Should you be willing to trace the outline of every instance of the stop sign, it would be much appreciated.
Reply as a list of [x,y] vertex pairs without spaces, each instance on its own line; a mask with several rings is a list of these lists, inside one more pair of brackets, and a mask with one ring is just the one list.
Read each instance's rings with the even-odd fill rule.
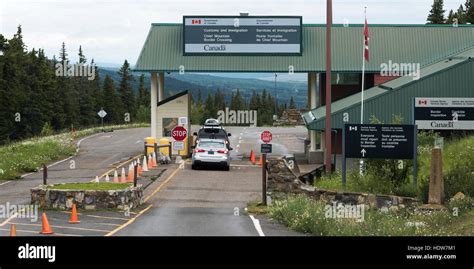
[[265,143],[269,143],[272,139],[272,133],[268,131],[265,131],[261,133],[261,140]]
[[171,134],[174,140],[175,139],[177,141],[183,141],[187,136],[187,130],[182,126],[177,126],[172,130]]

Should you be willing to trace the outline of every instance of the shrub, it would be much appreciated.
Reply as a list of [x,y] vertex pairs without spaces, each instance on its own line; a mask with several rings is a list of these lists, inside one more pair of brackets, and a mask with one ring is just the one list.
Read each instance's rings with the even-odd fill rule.
[[40,136],[44,137],[45,136],[49,136],[53,134],[54,132],[54,130],[49,122],[45,122],[43,126],[41,131]]

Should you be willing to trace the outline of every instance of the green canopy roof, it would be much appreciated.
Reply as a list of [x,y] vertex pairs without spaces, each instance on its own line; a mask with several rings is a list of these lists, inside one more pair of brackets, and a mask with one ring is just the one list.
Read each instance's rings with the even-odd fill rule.
[[[133,70],[146,72],[163,71],[179,71],[182,65],[185,72],[287,72],[290,65],[294,67],[294,72],[325,72],[325,25],[303,25],[303,52],[301,56],[183,56],[183,29],[182,24],[152,24],[146,40]],[[385,63],[389,61],[401,63],[419,63],[423,67],[465,50],[474,45],[474,26],[464,25],[457,27],[442,25],[369,25],[370,39],[370,62],[366,67],[366,72],[379,72],[381,63]],[[348,27],[335,24],[332,33],[333,59],[332,70],[338,72],[360,72],[362,64],[363,25],[352,25]]]

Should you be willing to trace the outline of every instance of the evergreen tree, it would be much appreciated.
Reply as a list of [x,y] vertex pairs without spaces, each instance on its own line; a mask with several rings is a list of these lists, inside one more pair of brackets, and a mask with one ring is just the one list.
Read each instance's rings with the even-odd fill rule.
[[103,93],[102,108],[107,112],[107,116],[104,118],[104,122],[109,123],[123,123],[122,119],[122,115],[120,115],[120,110],[117,104],[121,102],[119,97],[117,96],[113,80],[109,75],[106,75],[104,79],[103,89]]
[[124,63],[118,72],[121,78],[118,91],[121,101],[121,114],[128,113],[131,117],[135,116],[136,110],[137,108],[135,100],[135,95],[132,89],[131,83],[133,80],[133,78],[129,64],[127,60],[125,60]]
[[205,101],[204,106],[203,120],[210,118],[216,118],[217,116],[217,111],[215,107],[214,99],[210,92],[209,92]]
[[452,24],[454,23],[454,19],[457,18],[457,14],[454,13],[453,10],[450,10],[448,17],[446,21],[446,24]]
[[245,100],[243,98],[241,94],[239,89],[237,89],[236,94],[232,94],[230,106],[230,109],[235,110],[245,110],[246,108]]
[[455,14],[459,24],[465,24],[467,22],[466,13],[466,12],[462,4],[461,4],[458,9],[456,13]]
[[[94,95],[91,83],[89,79],[83,75],[79,77],[74,77],[75,92],[74,92],[79,102],[80,120],[80,126],[89,126],[94,124],[98,122],[97,111],[95,111],[95,101],[93,97]],[[86,59],[80,45],[78,54],[79,64],[86,64]]]
[[433,3],[432,8],[427,18],[427,23],[430,24],[444,24],[445,22],[444,11],[445,13],[444,6],[444,0],[434,0]]
[[226,105],[225,98],[224,94],[218,89],[215,94],[214,100],[214,104],[216,112],[216,114],[218,110],[225,110]]
[[138,104],[146,107],[150,107],[150,93],[146,87],[145,86],[145,76],[142,74],[139,78],[138,97]]
[[474,0],[466,0],[465,7],[465,18],[464,16],[465,23],[469,23],[474,24]]
[[293,96],[291,96],[289,105],[289,109],[296,109],[296,106]]

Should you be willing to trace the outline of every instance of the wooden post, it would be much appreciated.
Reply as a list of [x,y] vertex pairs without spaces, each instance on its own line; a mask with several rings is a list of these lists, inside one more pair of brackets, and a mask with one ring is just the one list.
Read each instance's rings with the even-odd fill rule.
[[267,204],[267,183],[266,166],[267,168],[266,161],[266,155],[264,152],[262,155],[262,204],[266,206]]
[[433,148],[431,154],[430,180],[429,187],[429,196],[428,203],[431,204],[442,205],[444,201],[444,182],[442,170],[442,153],[440,148]]

